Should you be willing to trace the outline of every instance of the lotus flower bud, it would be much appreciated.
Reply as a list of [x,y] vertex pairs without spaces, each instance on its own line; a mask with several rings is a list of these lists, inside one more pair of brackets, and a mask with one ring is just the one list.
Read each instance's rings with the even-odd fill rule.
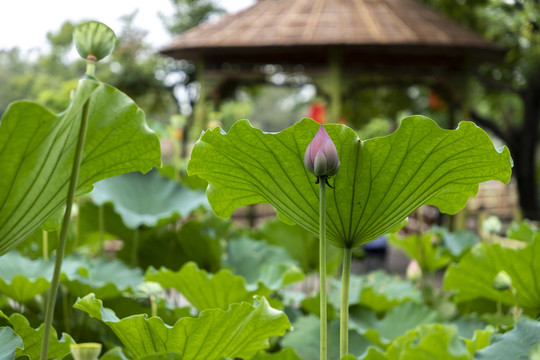
[[508,273],[503,270],[498,273],[497,274],[494,279],[493,283],[493,287],[498,290],[507,290],[511,288],[512,286],[512,280]]
[[310,144],[307,147],[304,158],[304,163],[306,168],[317,177],[329,178],[338,172],[340,165],[340,161],[338,157],[336,148],[322,125],[321,125],[317,133]]
[[423,273],[421,268],[416,260],[411,260],[408,265],[406,270],[406,274],[407,278],[411,281],[419,281],[422,277]]

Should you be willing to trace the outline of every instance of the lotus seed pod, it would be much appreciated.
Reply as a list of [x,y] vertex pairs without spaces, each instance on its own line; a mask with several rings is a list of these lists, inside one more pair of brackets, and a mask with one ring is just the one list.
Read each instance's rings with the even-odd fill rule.
[[98,61],[109,55],[113,51],[116,41],[116,37],[112,29],[102,23],[94,21],[90,21],[76,27],[73,33],[73,36],[76,48],[82,58],[90,60]]

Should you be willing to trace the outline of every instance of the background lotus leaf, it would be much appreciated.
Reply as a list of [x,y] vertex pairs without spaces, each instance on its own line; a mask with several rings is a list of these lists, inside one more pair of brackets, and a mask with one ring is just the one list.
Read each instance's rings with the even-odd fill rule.
[[23,349],[23,343],[21,338],[14,332],[12,328],[8,327],[0,327],[0,360],[10,360],[15,358],[15,352],[17,348]]
[[121,175],[103,180],[95,184],[92,194],[93,201],[99,206],[107,202],[112,203],[115,210],[122,218],[123,222],[128,228],[135,229],[143,225],[150,227],[170,221],[181,216],[185,216],[200,207],[207,207],[208,203],[204,192],[199,190],[193,190],[161,175],[156,170],[143,175],[143,174],[135,172]]
[[231,304],[245,302],[252,303],[254,294],[265,295],[269,294],[261,294],[255,291],[250,291],[246,289],[247,284],[244,278],[233,274],[229,269],[223,269],[215,274],[210,274],[205,271],[198,268],[196,264],[191,262],[186,264],[177,272],[162,268],[158,272],[157,270],[149,269],[146,274],[146,280],[156,282],[160,284],[165,288],[174,288],[185,296],[189,303],[200,311],[215,308],[226,310]]
[[478,351],[475,356],[475,359],[487,360],[528,359],[530,354],[540,342],[540,322],[524,317],[522,317],[512,330],[504,334],[499,334],[492,339],[492,344]]
[[[325,129],[336,146],[341,163],[340,171],[330,181],[335,188],[327,191],[327,239],[338,246],[355,247],[375,239],[395,229],[411,213],[423,204],[435,205],[443,212],[453,214],[464,207],[469,197],[476,195],[479,182],[493,179],[508,183],[511,173],[511,160],[508,148],[496,150],[487,134],[471,122],[461,122],[457,130],[442,130],[433,120],[420,116],[412,116],[402,120],[401,125],[392,135],[361,141],[353,130],[343,125],[326,125]],[[318,234],[318,187],[313,176],[304,167],[304,152],[321,125],[309,119],[304,120],[278,133],[265,133],[252,127],[247,121],[237,121],[227,134],[218,128],[205,132],[194,147],[188,167],[188,174],[198,176],[208,181],[207,195],[213,210],[219,217],[229,217],[237,207],[258,203],[271,203],[282,218],[296,223],[314,234]]]
[[34,260],[28,258],[21,255],[18,252],[14,251],[2,256],[0,263],[0,292],[20,303],[24,303],[32,299],[38,294],[44,293],[49,287],[53,272],[54,263],[51,261],[47,261],[39,258]]
[[92,293],[76,302],[75,307],[104,322],[110,327],[131,354],[137,358],[161,352],[181,352],[183,360],[198,360],[217,359],[224,356],[231,357],[251,358],[257,351],[269,347],[268,339],[273,336],[282,336],[290,326],[286,315],[280,311],[271,308],[265,298],[261,298],[260,302],[255,306],[245,303],[231,305],[227,311],[219,309],[210,309],[201,312],[198,318],[181,318],[172,327],[166,326],[160,318],[152,317],[147,319],[145,315],[134,315],[120,320],[110,309],[103,308],[101,301],[95,298]]
[[[44,326],[42,323],[36,330],[31,326],[28,321],[23,315],[14,312],[9,319],[15,332],[23,339],[24,349],[17,349],[16,354],[17,356],[26,355],[31,359],[39,359],[40,355],[42,339],[43,339]],[[47,359],[61,359],[65,356],[70,353],[70,344],[75,343],[71,336],[65,333],[62,334],[60,341],[54,328],[51,329]]]
[[540,311],[540,279],[536,274],[540,274],[540,240],[536,240],[521,249],[504,248],[499,244],[493,244],[481,243],[474,247],[468,254],[463,257],[459,263],[453,264],[448,268],[444,278],[444,290],[456,290],[455,301],[461,302],[479,298],[483,298],[502,303],[510,306],[514,306],[514,298],[511,292],[498,290],[493,287],[493,281],[498,273],[504,269],[512,279],[512,285],[516,291],[519,306],[536,314]]
[[77,188],[79,194],[90,190],[93,183],[105,178],[133,171],[148,172],[152,167],[160,166],[160,145],[156,135],[146,126],[144,114],[130,98],[113,87],[90,80],[81,80],[69,108],[56,116],[40,105],[29,102],[14,102],[4,113],[0,123],[0,166],[2,173],[0,180],[0,254],[4,254],[30,235],[65,203],[83,107],[88,100],[89,122]]

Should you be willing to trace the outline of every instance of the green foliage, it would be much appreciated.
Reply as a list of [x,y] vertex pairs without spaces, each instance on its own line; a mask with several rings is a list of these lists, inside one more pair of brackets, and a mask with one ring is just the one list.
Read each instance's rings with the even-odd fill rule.
[[246,281],[243,277],[233,274],[229,269],[223,269],[215,274],[209,274],[205,271],[199,269],[195,263],[190,262],[185,264],[177,273],[162,267],[159,271],[153,269],[149,269],[146,274],[146,280],[157,282],[165,288],[174,288],[186,297],[190,304],[200,311],[216,308],[226,310],[231,304],[244,302],[253,303],[255,295],[261,293],[256,291],[251,291],[246,288]]
[[[297,319],[293,324],[294,331],[287,333],[282,340],[283,347],[291,347],[298,356],[303,360],[319,360],[319,337],[320,325],[319,318],[313,315],[309,315]],[[334,320],[329,323],[328,328],[328,353],[329,359],[335,359],[339,357],[339,320]],[[364,352],[370,344],[364,337],[354,330],[350,329],[349,333],[350,345],[349,352],[358,356]]]
[[302,360],[294,351],[292,348],[286,348],[276,353],[268,354],[269,353],[260,352],[256,355],[255,356],[252,360]]
[[383,319],[378,320],[374,312],[361,307],[354,307],[351,311],[351,327],[356,329],[367,339],[382,349],[386,349],[391,342],[396,338],[405,334],[408,330],[413,329],[420,325],[425,324],[438,322],[439,318],[437,313],[425,305],[411,302],[408,302],[398,305],[390,309],[385,315]]
[[178,352],[183,354],[182,360],[191,360],[216,359],[223,356],[234,357],[251,357],[259,350],[269,347],[268,339],[273,336],[280,336],[291,327],[285,314],[277,310],[271,308],[265,298],[261,298],[258,304],[253,306],[246,303],[231,305],[227,311],[219,309],[211,309],[201,312],[198,318],[181,318],[171,327],[167,327],[160,318],[154,317],[148,319],[143,315],[135,315],[121,320],[109,309],[103,308],[101,301],[96,299],[93,294],[89,294],[74,305],[75,308],[85,311],[92,317],[105,322],[113,331],[131,354],[137,358],[161,352]]
[[[254,237],[263,239],[270,244],[276,245],[285,248],[294,259],[297,260],[303,271],[307,273],[318,271],[319,266],[318,249],[318,238],[307,231],[296,225],[289,225],[274,218],[267,221],[254,231],[253,235]],[[341,261],[342,252],[338,249],[332,246],[327,246],[327,271],[330,275],[335,272]]]
[[522,241],[529,242],[533,242],[535,238],[538,233],[538,228],[532,223],[528,219],[524,219],[518,223],[514,221],[511,223],[507,230],[506,237]]
[[9,327],[0,327],[0,359],[5,360],[15,359],[15,353],[17,348],[22,349],[23,345],[22,339]]
[[[398,276],[388,274],[381,270],[377,270],[365,276],[358,276],[352,275],[350,284],[349,305],[362,305],[371,309],[378,313],[384,312],[399,304],[411,301],[416,302],[420,302],[420,293],[411,282],[403,280]],[[330,293],[329,302],[339,309],[340,302],[339,295],[339,291]],[[335,288],[339,290],[340,286],[339,282],[334,281]]]
[[204,22],[213,16],[224,12],[225,11],[211,0],[170,0],[174,8],[174,15],[168,17],[160,13],[160,15],[166,27],[171,34],[176,35],[184,32]]
[[534,351],[536,346],[540,343],[540,322],[524,317],[515,325],[515,328],[505,334],[494,336],[492,344],[484,348],[476,353],[475,359],[503,360],[508,359],[529,359],[529,355]]
[[269,289],[276,290],[284,286],[294,282],[304,280],[304,275],[297,265],[296,261],[290,257],[286,250],[280,247],[269,245],[262,241],[256,241],[246,238],[237,238],[229,241],[227,247],[227,259],[226,264],[235,270],[234,272],[244,277],[250,285],[260,283]]
[[435,271],[447,265],[452,259],[449,254],[445,253],[444,249],[435,242],[437,239],[435,235],[431,232],[427,232],[423,234],[413,234],[405,237],[395,234],[390,234],[389,239],[391,244],[399,249],[403,250],[409,258],[416,260],[423,271]]
[[52,276],[54,263],[40,259],[32,260],[22,256],[17,252],[11,252],[2,256],[0,263],[0,292],[18,302],[23,303],[31,300],[38,294],[44,293],[49,287]]
[[[82,80],[71,105],[65,112],[55,116],[40,105],[28,102],[19,102],[11,105],[2,118],[0,125],[0,166],[4,171],[0,183],[0,200],[3,204],[0,214],[0,253],[4,254],[30,235],[51,215],[65,203],[69,178],[74,155],[73,151],[79,128],[79,119],[84,103],[89,102],[89,123],[79,179],[78,193],[88,192],[94,182],[129,171],[149,171],[152,167],[160,164],[159,143],[155,135],[145,125],[143,112],[132,101],[119,91],[107,85],[90,80]],[[128,138],[122,136],[127,130],[133,134]]]
[[[20,314],[16,313],[10,316],[10,321],[13,327],[13,330],[19,335],[22,340],[24,345],[24,349],[17,349],[16,354],[17,356],[26,355],[31,359],[38,359],[40,354],[41,344],[44,331],[44,326],[42,323],[36,330],[31,326],[26,318]],[[70,353],[70,344],[75,343],[71,336],[66,333],[62,334],[62,339],[58,339],[56,331],[52,328],[49,340],[48,358],[57,359],[61,359],[65,356]]]
[[130,173],[103,180],[95,184],[92,199],[98,206],[108,202],[112,203],[115,211],[120,215],[125,225],[132,230],[144,226],[151,227],[164,224],[185,216],[199,208],[209,207],[204,192],[194,190],[159,175],[156,170],[144,175],[140,173]]
[[457,336],[457,331],[454,327],[437,324],[427,324],[420,326],[397,339],[390,345],[386,353],[387,359],[398,360],[414,359],[421,360],[430,360],[434,358],[448,360],[470,360],[471,357],[467,350],[465,343]]
[[493,287],[493,282],[497,274],[501,271],[506,271],[512,280],[513,287],[517,293],[518,305],[535,314],[540,311],[540,279],[536,276],[540,271],[540,264],[537,260],[540,255],[540,241],[535,241],[522,249],[512,249],[503,247],[499,244],[490,244],[482,243],[474,247],[459,263],[451,265],[446,272],[444,280],[444,290],[456,290],[455,301],[461,302],[479,298],[483,298],[509,305],[514,305],[514,298],[511,292],[498,290]]
[[103,258],[90,259],[72,256],[65,259],[63,268],[67,276],[62,282],[69,290],[72,295],[80,297],[85,295],[91,292],[98,295],[103,299],[107,299],[117,297],[123,293],[129,291],[133,291],[138,285],[142,283],[144,278],[141,269],[137,268],[132,269],[128,267],[120,260],[107,260]]
[[[439,129],[433,121],[419,116],[405,118],[396,132],[386,137],[360,141],[352,130],[342,125],[329,125],[325,128],[336,145],[342,168],[334,177],[335,189],[327,201],[327,239],[338,246],[356,247],[387,233],[401,223],[410,213],[423,204],[436,205],[444,212],[455,213],[465,206],[467,198],[476,194],[479,182],[494,178],[508,183],[511,170],[511,162],[508,149],[496,151],[489,137],[472,123],[463,122],[457,130],[450,131]],[[226,135],[218,129],[205,132],[194,148],[187,171],[209,181],[207,195],[214,212],[221,217],[229,217],[237,207],[257,203],[271,203],[283,218],[295,222],[314,234],[318,234],[318,191],[314,179],[303,166],[302,160],[306,147],[317,131],[319,124],[309,120],[305,120],[277,134],[267,134],[253,128],[245,121],[237,122]]]

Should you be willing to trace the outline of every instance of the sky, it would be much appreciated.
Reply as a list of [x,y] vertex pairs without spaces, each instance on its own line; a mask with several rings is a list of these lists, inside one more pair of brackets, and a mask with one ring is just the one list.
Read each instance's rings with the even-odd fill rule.
[[[102,22],[110,27],[118,34],[121,29],[120,16],[131,14],[134,10],[140,9],[135,19],[135,26],[147,30],[148,34],[146,40],[157,49],[168,43],[170,36],[161,23],[158,13],[172,14],[171,0],[92,0],[88,1],[78,0],[0,0],[0,50],[18,47],[25,52],[36,48],[45,49],[47,45],[46,32],[58,31],[63,23],[67,20],[74,22],[85,20],[94,20]],[[216,0],[216,3],[224,7],[229,12],[237,12],[253,4],[255,0]]]

